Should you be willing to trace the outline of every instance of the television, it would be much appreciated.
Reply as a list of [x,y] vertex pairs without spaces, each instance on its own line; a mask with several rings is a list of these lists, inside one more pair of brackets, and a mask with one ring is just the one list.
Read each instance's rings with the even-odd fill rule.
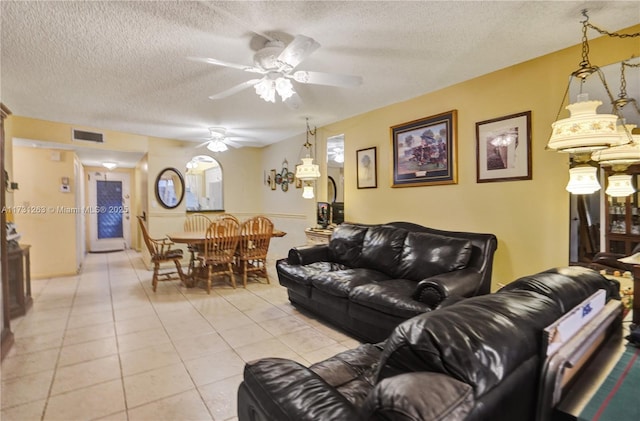
[[340,224],[344,222],[344,202],[333,202],[331,205],[331,220],[332,224],[336,224],[336,225]]

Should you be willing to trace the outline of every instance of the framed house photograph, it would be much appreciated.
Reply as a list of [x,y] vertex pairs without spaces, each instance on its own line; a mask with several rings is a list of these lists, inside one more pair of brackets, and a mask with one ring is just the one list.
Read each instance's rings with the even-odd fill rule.
[[392,187],[405,187],[431,185],[457,184],[457,109],[447,112],[391,127],[391,136],[393,157],[392,170]]
[[270,186],[271,190],[276,190],[276,171],[275,169],[271,169],[269,174]]
[[531,135],[531,111],[519,113],[484,121],[476,123],[477,157],[477,183],[490,182],[524,180],[532,180]]
[[356,164],[357,174],[357,189],[373,188],[377,188],[377,147],[369,147],[371,148],[361,149],[356,151],[357,165]]

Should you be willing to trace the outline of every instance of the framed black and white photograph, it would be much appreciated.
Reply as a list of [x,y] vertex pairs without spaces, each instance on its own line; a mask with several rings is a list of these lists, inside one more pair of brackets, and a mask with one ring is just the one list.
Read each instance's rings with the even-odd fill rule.
[[392,149],[393,154],[392,173],[392,187],[406,187],[432,185],[457,184],[457,109],[443,113],[391,127]]
[[357,189],[376,188],[377,186],[377,147],[371,147],[369,148],[357,150],[356,154],[357,162]]
[[490,182],[524,180],[532,180],[531,137],[531,111],[519,113],[484,121],[476,123],[477,157],[477,183]]

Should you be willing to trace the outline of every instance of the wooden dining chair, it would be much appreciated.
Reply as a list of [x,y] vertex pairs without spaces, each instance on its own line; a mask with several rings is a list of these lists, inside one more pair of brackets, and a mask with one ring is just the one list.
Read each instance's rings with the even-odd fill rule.
[[[179,279],[184,282],[184,275],[182,271],[181,260],[184,252],[180,249],[172,249],[173,243],[168,238],[156,239],[152,239],[149,234],[145,223],[142,217],[137,216],[142,233],[144,241],[150,254],[151,260],[153,267],[152,289],[155,293],[159,280],[172,280]],[[173,261],[177,271],[169,271],[161,270],[160,264]],[[164,276],[167,279],[159,279]],[[172,276],[177,273],[178,277]]]
[[[212,221],[205,214],[194,213],[196,214],[189,214],[185,220],[183,228],[185,232],[206,232]],[[190,258],[188,271],[189,275],[193,272],[196,254],[201,253],[204,249],[204,245],[201,243],[197,244],[188,244],[187,248],[191,255]]]
[[208,228],[206,235],[203,252],[198,255],[202,267],[206,267],[207,279],[207,285],[206,289],[208,294],[210,293],[212,278],[216,275],[228,274],[231,284],[236,289],[236,284],[232,266],[237,245],[239,240],[240,226],[236,219],[228,218],[222,219],[214,219]]
[[270,283],[267,271],[266,262],[270,241],[273,231],[274,226],[271,220],[263,216],[257,216],[247,220],[242,223],[240,241],[236,257],[240,271],[243,275],[243,284],[246,289],[248,274],[250,272],[255,272],[262,273],[267,282]]

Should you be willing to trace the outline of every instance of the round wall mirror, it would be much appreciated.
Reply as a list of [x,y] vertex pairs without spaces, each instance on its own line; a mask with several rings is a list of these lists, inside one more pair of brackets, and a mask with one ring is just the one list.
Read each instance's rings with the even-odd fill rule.
[[156,197],[161,206],[168,209],[173,209],[180,205],[184,197],[185,187],[183,176],[176,168],[166,168],[157,175],[155,186],[155,191]]

